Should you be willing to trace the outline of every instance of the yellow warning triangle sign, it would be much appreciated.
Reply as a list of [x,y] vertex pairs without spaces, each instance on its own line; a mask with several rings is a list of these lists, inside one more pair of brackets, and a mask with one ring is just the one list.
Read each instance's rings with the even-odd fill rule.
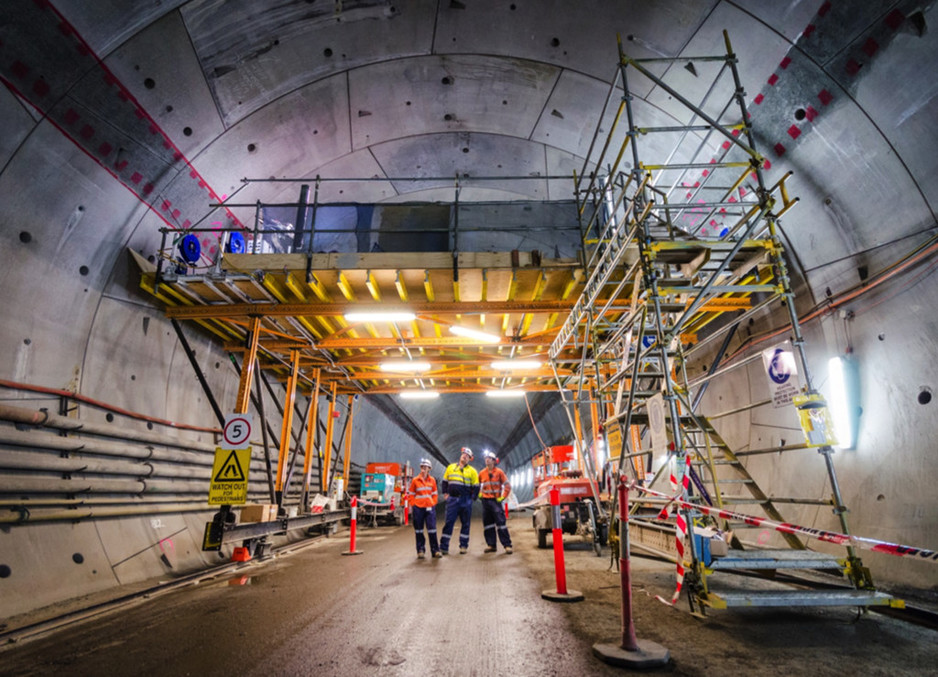
[[232,482],[236,483],[241,482],[246,482],[246,476],[235,450],[232,450],[216,474],[213,481],[214,483]]

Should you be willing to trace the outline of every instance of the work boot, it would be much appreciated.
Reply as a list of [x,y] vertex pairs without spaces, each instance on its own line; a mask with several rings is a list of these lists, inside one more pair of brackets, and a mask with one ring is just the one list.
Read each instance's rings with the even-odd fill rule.
[[440,552],[442,556],[448,556],[449,552],[446,550],[441,550]]
[[491,553],[496,552],[497,548],[494,546],[490,546],[485,548],[483,552],[486,553]]
[[507,554],[509,555],[513,553],[513,550],[511,546],[506,546],[505,549],[505,554]]
[[438,551],[433,553],[432,552],[432,557],[435,558],[442,558],[442,553]]
[[417,553],[417,558],[420,559],[424,559],[425,557],[425,553],[421,551]]
[[466,554],[468,549],[469,548],[464,547],[460,547],[459,550],[459,554]]

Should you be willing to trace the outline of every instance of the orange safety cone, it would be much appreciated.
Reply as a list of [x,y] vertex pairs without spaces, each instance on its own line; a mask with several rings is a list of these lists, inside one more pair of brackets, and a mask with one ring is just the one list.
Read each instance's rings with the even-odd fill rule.
[[555,568],[556,590],[542,592],[542,598],[552,601],[563,602],[577,602],[585,599],[581,592],[567,589],[566,582],[559,500],[559,492],[558,488],[552,488],[549,493],[552,515],[553,529],[552,534]]
[[350,519],[350,544],[349,551],[341,553],[344,555],[358,555],[363,553],[356,550],[357,515],[358,496],[352,496],[351,502]]

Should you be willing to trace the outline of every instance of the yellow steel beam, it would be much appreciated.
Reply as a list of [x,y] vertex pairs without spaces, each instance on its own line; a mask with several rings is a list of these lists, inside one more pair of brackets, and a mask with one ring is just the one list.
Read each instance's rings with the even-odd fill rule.
[[[259,315],[271,317],[284,316],[311,317],[316,316],[339,317],[348,312],[362,312],[387,310],[387,304],[361,303],[290,303],[284,301],[278,304],[243,304],[173,307],[166,310],[167,317],[178,319],[203,319],[249,317]],[[562,312],[573,307],[575,299],[520,301],[515,300],[475,302],[412,302],[407,304],[406,309],[418,314],[525,313],[541,313]],[[287,298],[279,284],[271,282],[268,288],[277,298]],[[624,310],[629,305],[627,301],[617,299],[611,305],[610,312]],[[604,300],[596,300],[596,306],[604,305]]]
[[404,280],[401,275],[401,271],[397,271],[395,279],[395,286],[397,290],[400,300],[404,302],[408,302],[408,291]]
[[374,300],[380,303],[381,299],[380,287],[379,289],[377,281],[370,269],[366,273],[366,287]]
[[424,288],[426,296],[428,302],[433,302],[435,299],[435,295],[433,290],[432,283],[430,279],[429,270],[425,271]]

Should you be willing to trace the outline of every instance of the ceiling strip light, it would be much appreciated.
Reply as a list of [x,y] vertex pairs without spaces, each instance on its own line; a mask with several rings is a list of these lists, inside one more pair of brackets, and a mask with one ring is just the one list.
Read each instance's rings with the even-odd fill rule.
[[501,337],[496,335],[459,326],[451,326],[450,330],[453,334],[489,343],[497,343],[501,342]]
[[412,321],[417,318],[413,312],[405,311],[363,311],[345,313],[344,318],[350,322],[401,322]]
[[402,399],[434,399],[439,397],[440,393],[436,391],[422,390],[414,390],[412,391],[404,391],[399,394]]
[[526,393],[526,391],[520,390],[489,390],[484,392],[487,397],[498,398],[522,398]]
[[542,366],[542,362],[535,360],[527,360],[517,359],[515,360],[505,360],[492,362],[490,366],[494,369],[502,371],[523,370],[534,370],[538,369]]
[[430,370],[432,366],[428,361],[415,361],[399,360],[380,363],[378,366],[381,371],[410,373],[413,372],[422,372]]

